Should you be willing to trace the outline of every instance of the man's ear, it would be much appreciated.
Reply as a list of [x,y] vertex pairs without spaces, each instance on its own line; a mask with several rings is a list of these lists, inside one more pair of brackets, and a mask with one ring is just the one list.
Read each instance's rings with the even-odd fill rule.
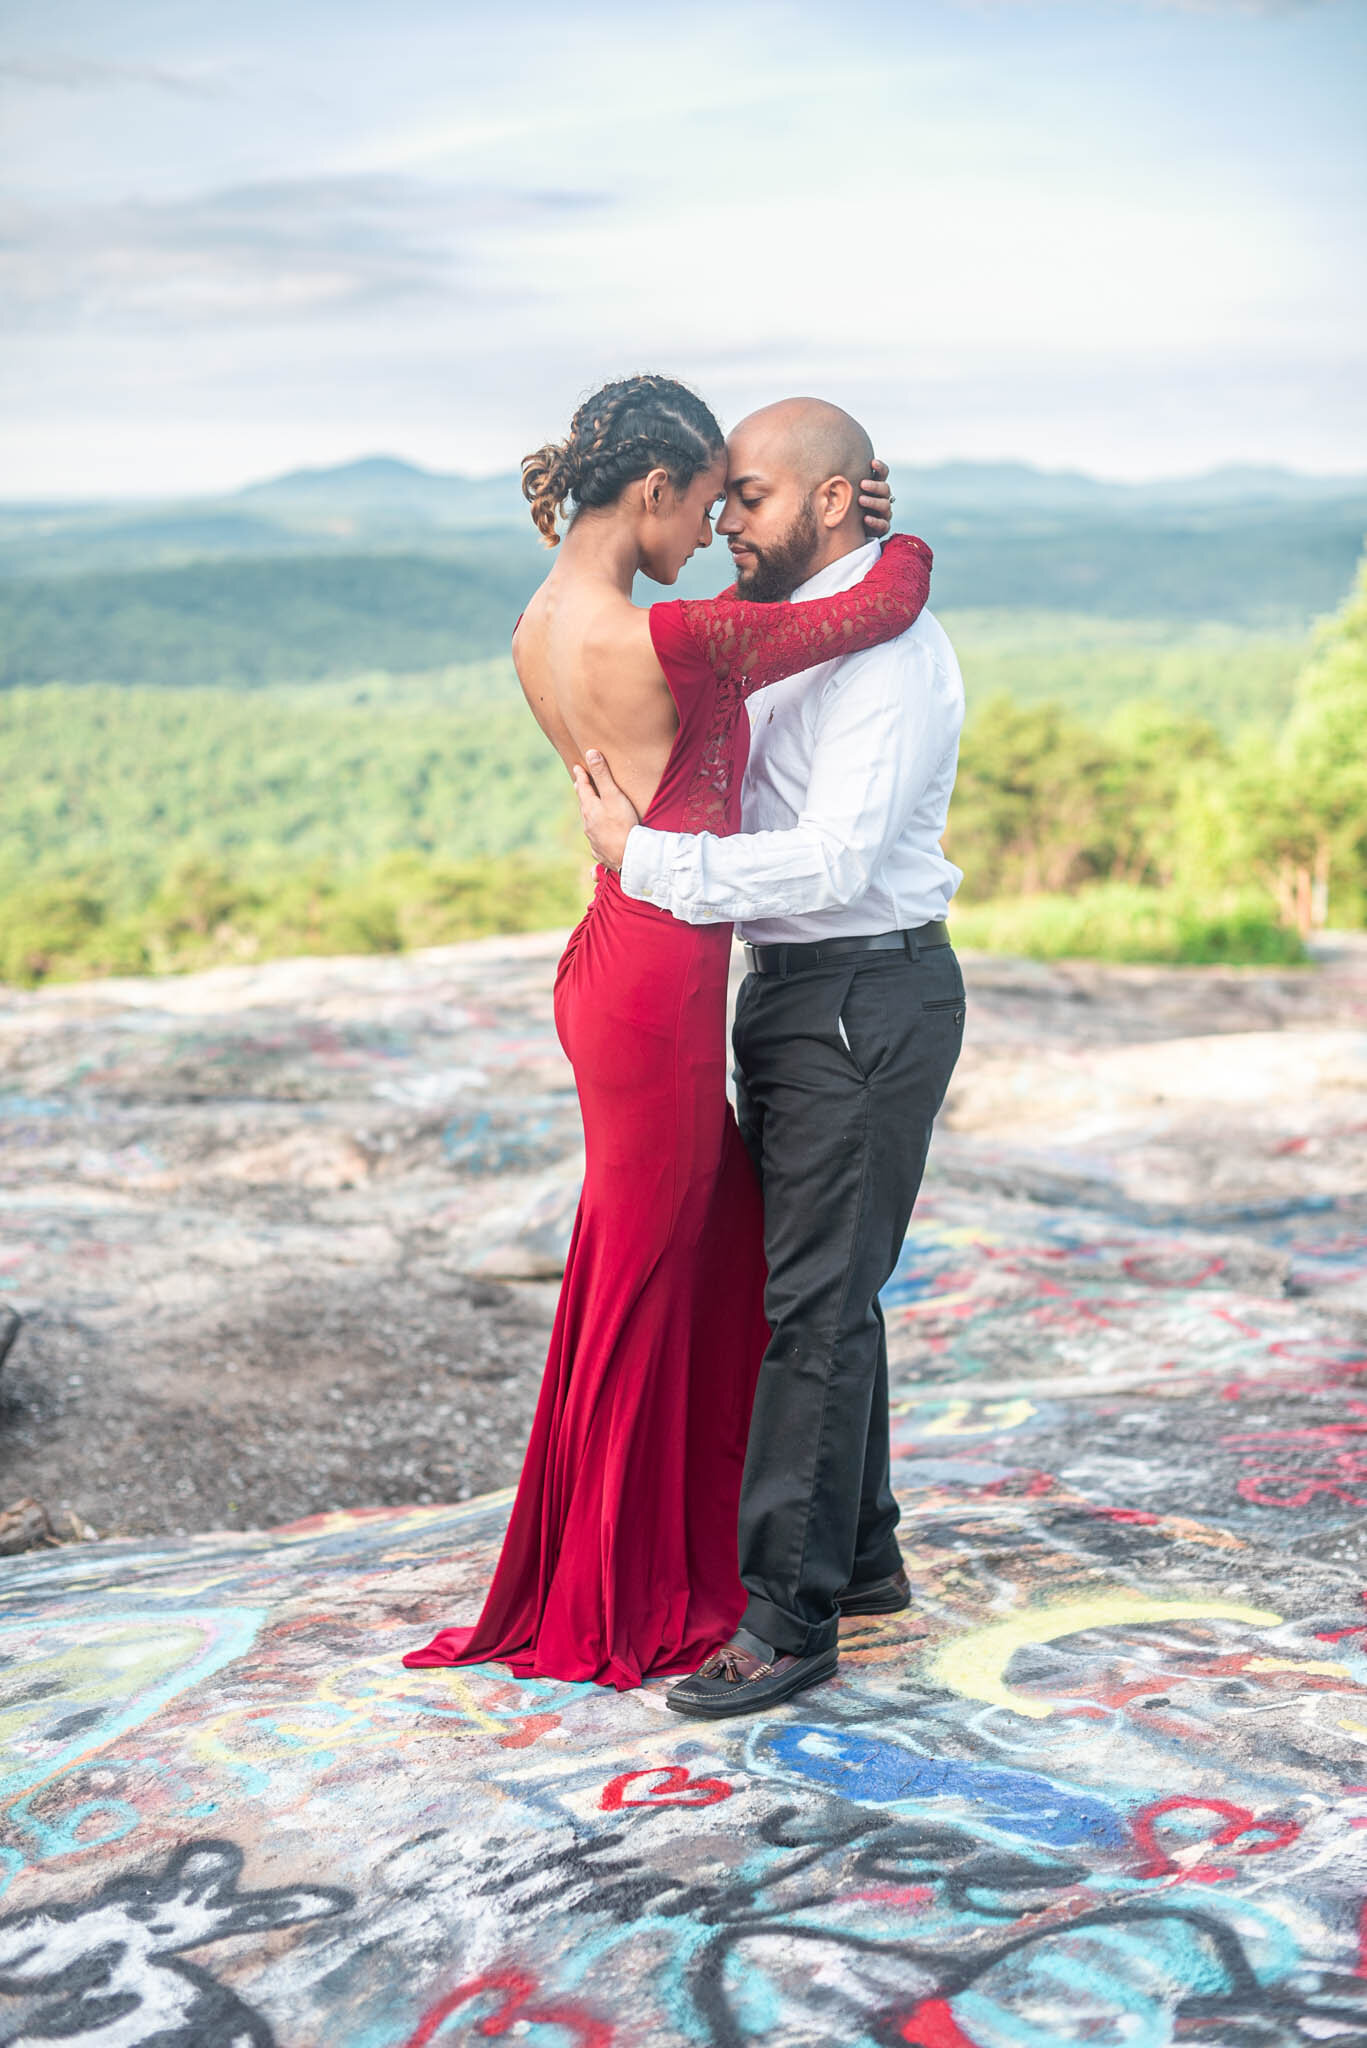
[[842,525],[849,515],[856,499],[855,486],[843,476],[835,476],[827,479],[818,486],[812,500],[820,525],[832,530]]

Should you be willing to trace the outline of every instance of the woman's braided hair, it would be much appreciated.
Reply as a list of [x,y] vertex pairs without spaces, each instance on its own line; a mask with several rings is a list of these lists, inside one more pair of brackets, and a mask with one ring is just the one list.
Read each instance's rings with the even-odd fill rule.
[[639,375],[604,385],[577,409],[565,443],[545,445],[522,460],[522,486],[534,522],[550,547],[558,544],[557,517],[568,500],[578,507],[600,508],[614,503],[628,483],[646,476],[653,468],[665,468],[676,489],[684,489],[720,454],[725,441],[714,415],[694,393],[674,380],[654,375]]

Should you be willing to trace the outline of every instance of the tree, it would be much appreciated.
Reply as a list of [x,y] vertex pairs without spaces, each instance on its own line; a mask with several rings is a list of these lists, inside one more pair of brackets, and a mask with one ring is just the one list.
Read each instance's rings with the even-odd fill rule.
[[965,732],[945,849],[972,877],[974,896],[1064,890],[1109,871],[1123,824],[1123,800],[1116,797],[1118,758],[1106,739],[1069,717],[1056,702],[1023,707],[1003,694],[990,697]]
[[1332,894],[1336,910],[1347,922],[1362,922],[1367,871],[1367,557],[1363,557],[1354,589],[1342,609],[1323,631],[1316,652],[1299,681],[1280,750],[1282,766],[1300,818],[1302,846],[1295,870],[1296,921],[1303,933],[1327,922]]

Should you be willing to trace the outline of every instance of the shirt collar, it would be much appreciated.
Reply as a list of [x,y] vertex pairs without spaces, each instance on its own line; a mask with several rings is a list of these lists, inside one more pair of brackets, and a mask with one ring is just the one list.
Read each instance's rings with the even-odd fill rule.
[[826,565],[794,590],[791,601],[800,602],[833,594],[853,587],[864,578],[881,553],[881,542],[871,540]]

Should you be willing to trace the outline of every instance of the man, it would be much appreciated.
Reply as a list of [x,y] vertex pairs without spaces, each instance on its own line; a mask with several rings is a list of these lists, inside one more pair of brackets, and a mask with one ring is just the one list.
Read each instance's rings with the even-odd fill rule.
[[[962,1044],[964,987],[943,919],[962,875],[939,849],[956,767],[964,698],[958,664],[944,631],[926,611],[899,639],[809,670],[750,698],[752,733],[741,833],[728,839],[645,829],[598,754],[575,776],[586,830],[597,857],[619,870],[624,891],[691,923],[737,920],[751,968],[740,993],[733,1036],[740,1126],[764,1190],[769,1345],[760,1370],[740,1503],[740,1567],[749,1602],[737,1636],[667,1694],[674,1711],[708,1719],[762,1709],[835,1672],[840,1615],[889,1613],[910,1604],[890,1483],[887,1355],[878,1293],[894,1271],[920,1183],[933,1124]],[[761,602],[810,598],[855,586],[879,553],[864,531],[856,480],[869,475],[873,448],[862,428],[836,406],[798,398],[755,412],[729,436],[727,498],[716,530],[729,540],[740,595]]]

